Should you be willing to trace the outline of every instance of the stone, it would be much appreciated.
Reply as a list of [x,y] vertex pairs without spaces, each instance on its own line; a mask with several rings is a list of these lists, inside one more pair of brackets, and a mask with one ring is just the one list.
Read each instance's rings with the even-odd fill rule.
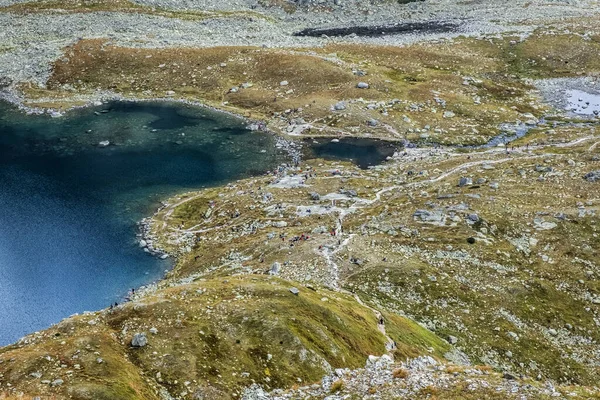
[[136,333],[133,337],[131,342],[131,346],[134,347],[139,348],[143,347],[147,345],[147,338],[145,334],[146,333]]
[[553,171],[552,167],[540,165],[536,165],[535,170],[536,172],[543,173],[551,172]]
[[9,86],[14,82],[10,78],[5,76],[1,76],[0,79],[0,88],[4,88]]
[[596,170],[598,171],[592,171],[584,175],[583,178],[584,179],[589,182],[596,182],[600,181],[600,170]]
[[169,90],[164,93],[168,96],[174,96],[175,94],[175,92],[171,90]]
[[299,290],[295,287],[293,287],[288,290],[293,294],[297,296],[299,295]]
[[499,187],[499,183],[497,182],[493,182],[488,186],[492,189],[497,190]]
[[142,239],[142,240],[139,241],[139,247],[143,247],[142,248],[147,246],[147,242],[146,241]]
[[238,87],[233,87],[231,88],[230,88],[229,92],[232,93],[237,93],[239,91]]
[[369,355],[366,364],[367,366],[375,364],[379,359],[380,358],[374,355]]
[[543,219],[539,218],[535,218],[534,221],[534,228],[537,230],[550,230],[556,228],[557,224],[553,222],[549,221],[544,221]]
[[280,86],[285,86],[289,85],[289,82],[285,80],[280,82]]
[[315,192],[311,192],[310,195],[311,199],[315,201],[319,201],[320,200],[320,196],[319,194]]
[[61,379],[57,379],[51,382],[51,386],[54,387],[60,386],[65,382]]
[[469,214],[467,217],[468,220],[474,222],[476,222],[480,220],[480,219],[477,214]]
[[461,177],[459,180],[458,186],[462,187],[465,186],[472,185],[473,183],[472,178],[466,177]]
[[271,275],[279,275],[281,264],[278,262],[274,262],[271,266],[269,273]]
[[445,111],[443,114],[443,118],[451,118],[455,117],[455,113],[451,111]]
[[367,121],[367,125],[372,127],[376,127],[377,126],[379,122],[375,119],[371,119]]
[[341,111],[346,109],[346,103],[344,101],[340,101],[333,106],[334,110]]
[[158,333],[158,329],[155,327],[153,327],[149,329],[149,331],[151,334],[156,335]]
[[110,141],[106,140],[102,141],[101,140],[98,144],[99,147],[106,147],[110,145]]
[[362,259],[354,258],[356,257],[351,257],[350,261],[354,264],[359,266],[363,264],[364,264],[364,261]]
[[359,82],[356,86],[357,88],[362,89],[367,89],[369,88],[369,84],[365,82]]
[[272,224],[273,227],[280,228],[287,227],[288,225],[289,224],[285,221],[274,221]]
[[454,336],[450,335],[449,337],[448,335],[448,342],[453,345],[454,345],[458,342],[458,338]]

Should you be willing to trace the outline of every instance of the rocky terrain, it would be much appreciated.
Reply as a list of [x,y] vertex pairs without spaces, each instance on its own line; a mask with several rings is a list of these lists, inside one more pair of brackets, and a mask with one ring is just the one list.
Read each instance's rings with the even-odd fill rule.
[[[0,0],[0,46],[0,88],[3,98],[18,104],[27,112],[48,112],[60,117],[68,108],[117,99],[159,99],[197,103],[248,117],[250,129],[267,129],[282,138],[278,145],[290,148],[296,159],[264,175],[169,198],[157,213],[143,222],[139,246],[154,254],[172,256],[177,263],[162,281],[138,289],[129,303],[72,317],[0,350],[0,399],[262,399],[445,398],[449,399],[598,398],[600,371],[599,203],[600,189],[599,77],[600,73],[600,6],[594,1],[510,1],[510,6],[491,1],[355,2],[338,1],[250,1],[82,0],[78,2]],[[398,149],[384,164],[364,170],[349,162],[297,158],[301,140],[364,137],[393,141]]]

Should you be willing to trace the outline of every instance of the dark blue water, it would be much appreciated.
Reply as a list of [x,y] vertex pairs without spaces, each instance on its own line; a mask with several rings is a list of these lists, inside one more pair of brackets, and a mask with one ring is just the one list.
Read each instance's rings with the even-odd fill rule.
[[[136,242],[137,222],[153,212],[159,201],[177,192],[220,183],[265,172],[283,160],[284,156],[275,152],[274,140],[269,134],[247,131],[238,119],[194,107],[154,103],[114,103],[103,107],[73,111],[62,118],[43,116],[27,116],[4,104],[0,104],[0,345],[7,344],[30,332],[42,329],[74,313],[102,308],[122,299],[129,289],[160,278],[170,265],[169,260],[161,261],[142,252]],[[101,148],[98,143],[107,140],[112,144]]]
[[308,139],[305,141],[311,145],[305,149],[305,153],[310,157],[322,158],[328,160],[350,161],[363,169],[380,164],[385,161],[387,157],[391,157],[400,145],[391,142],[374,139],[364,138],[343,138],[338,141],[333,141],[328,138],[321,138],[317,139]]

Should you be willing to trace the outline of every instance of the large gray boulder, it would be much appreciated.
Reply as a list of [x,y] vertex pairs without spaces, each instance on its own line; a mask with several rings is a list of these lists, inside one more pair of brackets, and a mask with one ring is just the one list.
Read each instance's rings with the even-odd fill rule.
[[147,345],[147,338],[145,333],[136,333],[133,337],[131,342],[131,346],[134,347],[139,348],[143,347]]

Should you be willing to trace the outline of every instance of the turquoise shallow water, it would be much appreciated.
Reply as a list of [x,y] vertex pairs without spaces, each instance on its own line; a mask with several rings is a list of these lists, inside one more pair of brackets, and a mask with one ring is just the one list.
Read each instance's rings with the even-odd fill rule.
[[[225,182],[265,172],[288,158],[276,152],[272,135],[247,130],[239,119],[197,107],[159,103],[113,103],[106,106],[72,111],[64,117],[27,116],[5,104],[0,105],[0,345],[7,344],[30,332],[42,329],[73,313],[103,308],[116,301],[120,302],[129,289],[160,278],[170,265],[169,261],[161,261],[141,251],[136,242],[137,222],[154,211],[159,201],[177,192]],[[112,144],[101,148],[98,143],[107,140]]]

